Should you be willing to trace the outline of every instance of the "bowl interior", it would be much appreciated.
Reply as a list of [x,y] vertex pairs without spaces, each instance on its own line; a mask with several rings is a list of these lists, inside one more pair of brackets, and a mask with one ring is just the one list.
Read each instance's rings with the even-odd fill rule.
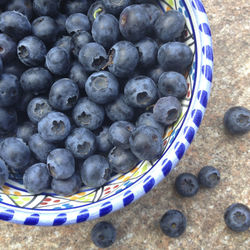
[[[125,174],[120,174],[113,176],[111,180],[103,186],[97,189],[82,187],[78,193],[69,197],[58,196],[52,192],[44,193],[40,195],[32,195],[27,192],[26,191],[23,186],[21,176],[11,174],[10,178],[0,191],[0,204],[6,204],[24,209],[41,210],[55,210],[70,209],[85,205],[89,205],[105,199],[105,200],[121,192],[138,181],[154,167],[157,161],[153,162],[145,161],[139,163],[133,170]],[[164,138],[164,153],[169,150],[181,128],[186,116],[191,101],[195,86],[196,72],[196,56],[194,56],[194,60],[191,67],[186,75],[189,89],[186,97],[182,102],[182,114],[179,120],[172,126],[167,128]],[[162,10],[167,11],[171,9],[176,9],[184,15],[186,19],[186,26],[185,33],[183,36],[183,40],[192,50],[195,55],[196,51],[195,44],[192,28],[191,19],[187,8],[182,0],[168,0],[166,1],[157,1],[157,3]]]

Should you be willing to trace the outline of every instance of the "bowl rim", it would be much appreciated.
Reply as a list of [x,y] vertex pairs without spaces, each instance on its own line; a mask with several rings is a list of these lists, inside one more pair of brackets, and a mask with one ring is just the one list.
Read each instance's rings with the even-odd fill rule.
[[210,94],[213,70],[213,54],[211,33],[206,13],[203,5],[200,0],[181,0],[191,18],[190,22],[194,37],[196,51],[195,55],[196,59],[196,74],[194,82],[194,91],[192,95],[186,115],[178,133],[173,142],[170,146],[145,175],[141,177],[132,185],[126,188],[122,191],[112,196],[94,203],[68,209],[54,210],[21,208],[0,202],[0,219],[14,223],[27,225],[46,226],[55,226],[73,224],[101,217],[124,207],[130,204],[138,199],[148,192],[167,176],[180,160],[190,145],[196,133],[203,118],[206,108],[208,99]]

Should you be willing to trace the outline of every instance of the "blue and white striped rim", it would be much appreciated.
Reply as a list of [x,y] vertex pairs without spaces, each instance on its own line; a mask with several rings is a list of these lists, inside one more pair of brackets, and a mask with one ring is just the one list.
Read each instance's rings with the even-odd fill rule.
[[108,198],[92,204],[78,207],[73,209],[51,210],[39,210],[15,207],[7,204],[0,203],[0,219],[18,224],[44,226],[55,226],[73,224],[101,217],[124,207],[138,199],[158,184],[176,165],[185,153],[192,141],[202,121],[206,108],[208,99],[210,94],[213,69],[213,57],[211,33],[204,7],[200,0],[184,0],[183,3],[192,21],[191,22],[193,33],[195,39],[196,53],[196,77],[194,90],[192,99],[190,103],[189,108],[181,129],[170,148],[162,156],[150,171],[149,171],[132,185],[120,192]]

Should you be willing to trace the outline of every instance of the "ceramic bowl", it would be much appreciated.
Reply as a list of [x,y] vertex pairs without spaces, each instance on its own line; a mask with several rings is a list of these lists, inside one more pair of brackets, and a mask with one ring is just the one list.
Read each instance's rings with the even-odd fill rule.
[[171,127],[166,130],[164,141],[165,150],[161,157],[157,160],[153,162],[144,161],[139,163],[133,170],[125,174],[120,174],[115,176],[105,185],[97,189],[83,187],[78,194],[68,197],[62,197],[50,192],[35,196],[27,193],[17,176],[13,177],[5,184],[0,192],[0,219],[11,222],[27,225],[50,226],[57,226],[77,223],[103,216],[128,205],[147,193],[161,181],[173,169],[183,156],[193,139],[201,123],[207,104],[210,92],[212,78],[213,56],[211,34],[206,14],[203,6],[200,0],[167,0],[156,2],[162,10],[167,11],[171,9],[175,9],[181,12],[186,18],[186,25],[185,42],[192,50],[195,54],[191,69],[187,75],[187,80],[189,88],[187,96],[182,103],[183,111],[179,120]]

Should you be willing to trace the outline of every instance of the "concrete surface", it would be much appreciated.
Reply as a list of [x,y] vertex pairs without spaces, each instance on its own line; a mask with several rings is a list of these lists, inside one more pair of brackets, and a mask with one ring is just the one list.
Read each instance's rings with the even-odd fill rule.
[[[152,191],[137,202],[122,210],[105,217],[105,220],[111,221],[117,229],[117,241],[110,249],[130,250],[159,249],[232,249],[250,249],[250,232],[235,233],[226,228],[223,218],[224,211],[231,203],[241,202],[250,206],[250,163],[249,158],[250,134],[238,138],[226,135],[223,129],[222,121],[224,113],[230,106],[243,105],[249,109],[250,87],[249,77],[250,69],[250,53],[249,36],[250,6],[248,0],[235,1],[231,0],[203,0],[208,15],[212,31],[215,60],[213,88],[206,115],[199,132],[188,151],[176,169]],[[0,221],[0,249],[61,249],[80,249],[87,250],[96,249],[90,239],[90,230],[97,221],[92,221],[76,225],[53,228],[26,227]],[[201,190],[196,197],[189,199],[180,198],[173,189],[174,178],[180,173],[187,171],[197,174],[200,168],[208,164],[215,165],[221,172],[221,184],[213,190]],[[159,228],[159,219],[167,209],[179,209],[186,214],[188,223],[187,230],[180,238],[172,239],[162,234]]]

